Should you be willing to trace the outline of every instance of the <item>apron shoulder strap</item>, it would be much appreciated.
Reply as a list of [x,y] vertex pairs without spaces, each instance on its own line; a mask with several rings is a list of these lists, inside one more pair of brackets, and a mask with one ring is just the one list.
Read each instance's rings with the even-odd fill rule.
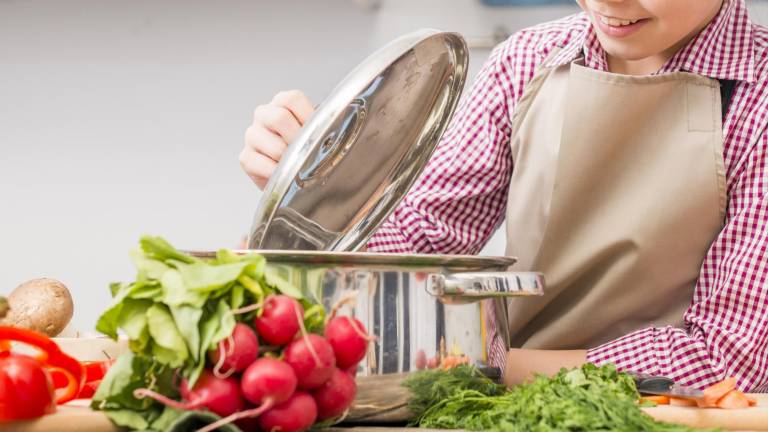
[[726,115],[732,99],[735,87],[736,81],[734,80],[719,80],[720,84],[721,99],[722,113],[722,120],[725,121]]

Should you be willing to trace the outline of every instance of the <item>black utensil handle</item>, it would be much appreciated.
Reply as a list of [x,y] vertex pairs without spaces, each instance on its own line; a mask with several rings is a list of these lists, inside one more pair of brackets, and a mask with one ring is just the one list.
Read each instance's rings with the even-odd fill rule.
[[480,372],[488,378],[497,383],[501,383],[502,379],[502,372],[500,368],[487,366],[481,366],[477,368]]

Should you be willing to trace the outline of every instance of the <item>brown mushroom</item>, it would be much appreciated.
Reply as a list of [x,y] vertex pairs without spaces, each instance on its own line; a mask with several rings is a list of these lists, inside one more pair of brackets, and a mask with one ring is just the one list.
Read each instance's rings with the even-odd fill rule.
[[52,337],[58,335],[70,321],[73,315],[73,302],[69,291],[65,285],[57,280],[45,278],[31,280],[20,285],[7,297],[9,309],[4,319],[0,320],[0,324],[29,329],[40,332]]
[[6,315],[9,309],[8,302],[6,298],[2,296],[0,296],[0,319],[4,318]]

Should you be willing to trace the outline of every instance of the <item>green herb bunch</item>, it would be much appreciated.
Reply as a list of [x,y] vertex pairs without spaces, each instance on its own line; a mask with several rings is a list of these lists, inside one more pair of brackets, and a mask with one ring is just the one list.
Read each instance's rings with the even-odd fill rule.
[[539,376],[532,382],[501,393],[491,387],[481,387],[471,384],[475,378],[463,380],[465,371],[448,371],[433,379],[446,383],[459,379],[455,390],[443,398],[427,398],[428,387],[412,385],[419,380],[412,380],[409,386],[413,393],[414,408],[421,410],[423,403],[428,400],[430,405],[427,409],[417,412],[418,417],[416,421],[420,427],[440,429],[461,429],[481,431],[632,431],[690,431],[688,427],[659,422],[643,412],[637,404],[638,395],[633,379],[629,376],[619,372],[611,365],[600,367],[588,364],[580,368],[562,371],[550,378]]
[[503,394],[506,390],[505,386],[497,384],[485,376],[475,367],[471,365],[462,365],[445,371],[440,369],[426,370],[414,374],[404,381],[402,385],[410,390],[410,397],[408,403],[409,410],[415,416],[411,425],[416,425],[425,413],[440,402],[465,391],[471,391],[486,396],[495,396]]

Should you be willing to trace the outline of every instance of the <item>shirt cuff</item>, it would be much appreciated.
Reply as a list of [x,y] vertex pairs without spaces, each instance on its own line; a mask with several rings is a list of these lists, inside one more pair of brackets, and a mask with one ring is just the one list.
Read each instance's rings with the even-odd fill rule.
[[367,250],[371,252],[388,253],[423,253],[428,254],[436,252],[432,246],[423,228],[423,217],[406,205],[402,204],[378,229],[370,238],[367,245]]
[[658,350],[656,338],[656,328],[647,328],[629,334],[587,351],[587,361],[599,365],[613,363],[619,370],[645,373],[654,375],[659,374],[657,355]]
[[404,236],[399,228],[393,223],[387,221],[379,227],[379,229],[372,235],[367,244],[367,251],[371,252],[386,253],[404,253],[413,252],[415,248],[411,242]]

